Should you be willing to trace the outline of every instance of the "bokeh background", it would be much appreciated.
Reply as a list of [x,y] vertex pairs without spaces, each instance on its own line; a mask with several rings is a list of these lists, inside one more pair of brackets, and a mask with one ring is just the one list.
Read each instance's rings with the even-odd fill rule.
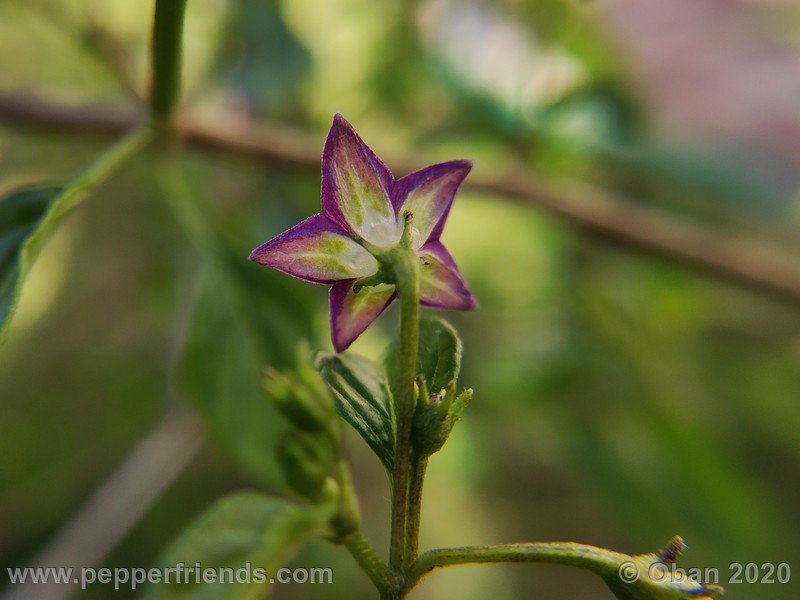
[[[730,562],[789,562],[795,572],[789,585],[727,585],[731,599],[790,599],[800,591],[800,305],[720,281],[673,262],[608,243],[532,207],[468,189],[457,200],[444,238],[482,305],[478,313],[450,315],[466,344],[462,383],[476,389],[475,399],[445,449],[430,461],[421,546],[533,540],[577,540],[631,552],[652,551],[679,532],[691,546],[683,566],[718,567],[725,580]],[[342,111],[379,154],[411,160],[473,158],[476,177],[499,176],[513,167],[547,183],[581,182],[635,205],[716,231],[768,240],[800,255],[798,195],[800,180],[800,8],[789,0],[607,0],[592,2],[540,0],[374,2],[369,0],[208,0],[188,2],[183,110],[202,123],[221,128],[244,119],[296,128],[321,143],[333,112]],[[85,557],[105,566],[147,566],[190,519],[227,491],[246,488],[285,490],[269,457],[281,425],[257,392],[262,364],[286,365],[299,337],[327,349],[326,290],[245,264],[248,250],[318,209],[319,174],[227,152],[188,149],[173,160],[151,152],[101,188],[60,230],[36,264],[0,359],[0,565],[21,566],[49,556]],[[72,105],[135,109],[146,86],[151,3],[120,0],[7,0],[0,4],[0,91]],[[611,594],[593,576],[558,566],[518,565],[457,568],[429,576],[412,598],[611,599]],[[0,194],[22,183],[70,180],[108,145],[108,138],[56,126],[30,126],[0,113]],[[370,584],[340,549],[318,543],[301,554],[293,564],[335,568],[333,586],[287,585],[274,589],[275,598],[371,597]],[[383,552],[388,542],[388,491],[379,463],[355,435],[349,441],[368,536]],[[133,471],[124,472],[126,498],[104,502],[131,517],[78,537],[78,547],[59,547],[65,526],[139,448]],[[394,309],[352,347],[355,352],[378,356],[397,325]],[[197,429],[185,415],[173,418],[184,404],[205,418]],[[76,598],[105,598],[111,591],[97,584]]]

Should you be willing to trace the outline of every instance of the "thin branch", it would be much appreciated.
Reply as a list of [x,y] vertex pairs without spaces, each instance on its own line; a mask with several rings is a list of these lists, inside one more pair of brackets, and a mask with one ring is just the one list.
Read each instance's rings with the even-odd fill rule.
[[436,568],[467,564],[523,562],[557,564],[585,569],[601,577],[611,589],[617,598],[636,599],[669,597],[675,599],[704,598],[709,599],[724,594],[724,590],[717,585],[705,584],[685,575],[681,578],[664,576],[687,548],[680,536],[674,536],[664,548],[654,553],[631,555],[589,545],[570,542],[539,542],[433,549],[422,554],[410,568],[407,577],[405,591],[413,588],[420,579]]
[[35,127],[51,132],[64,131],[116,136],[123,132],[131,129],[145,120],[145,115],[139,106],[125,111],[111,110],[107,107],[88,105],[81,107],[71,106],[24,94],[12,93],[0,93],[0,120],[11,125]]
[[[466,187],[532,206],[560,218],[583,233],[601,238],[632,250],[668,259],[716,278],[733,282],[746,288],[776,296],[795,304],[800,303],[800,257],[765,241],[712,230],[603,193],[595,189],[572,184],[546,185],[525,173],[516,172],[495,177],[472,176]],[[282,126],[241,122],[209,127],[184,119],[177,124],[177,132],[188,145],[244,155],[269,163],[307,170],[318,170],[320,158],[320,140],[308,134]],[[40,126],[86,133],[117,133],[144,119],[140,111],[133,109],[126,113],[99,107],[75,108],[23,95],[0,94],[0,120],[17,125]],[[408,172],[415,169],[413,161],[391,161],[397,172]]]
[[416,562],[411,567],[408,574],[407,589],[414,587],[419,580],[434,569],[449,566],[483,563],[532,562],[545,563],[553,563],[583,568],[599,574],[614,573],[622,562],[631,558],[626,555],[589,545],[567,542],[540,542],[466,547],[433,549],[421,554]]

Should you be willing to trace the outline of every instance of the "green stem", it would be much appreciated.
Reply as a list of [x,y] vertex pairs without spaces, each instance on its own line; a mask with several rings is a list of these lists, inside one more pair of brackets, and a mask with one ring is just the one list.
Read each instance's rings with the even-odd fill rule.
[[143,149],[154,137],[154,131],[149,127],[142,127],[131,132],[109,148],[81,174],[72,181],[52,202],[48,211],[34,233],[24,245],[23,272],[27,270],[38,255],[44,243],[56,226],[125,163]]
[[393,263],[396,284],[401,307],[399,378],[397,385],[396,411],[397,425],[393,475],[390,556],[390,564],[395,571],[402,571],[408,564],[407,532],[409,511],[409,489],[413,452],[411,435],[415,404],[414,382],[417,372],[417,361],[419,332],[420,294],[419,267],[416,254],[410,247],[408,236],[404,234],[404,242]]
[[369,543],[359,531],[343,538],[342,543],[381,593],[381,598],[393,598],[398,587],[398,581],[396,576],[380,558]]
[[412,465],[409,489],[407,531],[406,541],[407,547],[407,562],[411,563],[417,559],[423,487],[428,460],[428,456],[419,456],[415,455],[412,461]]
[[589,545],[567,542],[541,542],[469,547],[435,549],[423,553],[411,567],[407,579],[406,590],[411,589],[424,576],[436,568],[456,565],[476,563],[523,562],[553,563],[584,568],[601,575],[615,572],[623,562],[631,559],[627,555]]
[[360,526],[360,512],[357,495],[353,484],[349,466],[343,451],[341,425],[340,421],[335,421],[332,428],[328,428],[326,432],[335,460],[335,477],[339,485],[338,512],[337,510],[336,524],[343,537],[358,533]]
[[349,468],[342,449],[340,423],[337,421],[335,426],[326,431],[336,459],[336,478],[339,484],[340,495],[337,519],[337,525],[344,528],[348,532],[336,541],[346,547],[351,554],[379,591],[381,599],[390,600],[394,598],[401,585],[398,577],[378,555],[359,530],[360,522],[358,503]]
[[152,74],[150,97],[151,112],[155,122],[163,124],[169,123],[180,92],[182,41],[183,26],[186,4],[186,0],[156,0],[153,26],[151,62]]

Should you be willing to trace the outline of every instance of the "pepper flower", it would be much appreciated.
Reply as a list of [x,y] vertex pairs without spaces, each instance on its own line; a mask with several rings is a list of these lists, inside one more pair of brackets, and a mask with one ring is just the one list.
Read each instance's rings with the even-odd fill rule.
[[455,195],[471,168],[470,161],[458,160],[432,165],[397,179],[340,114],[336,114],[326,140],[322,157],[321,211],[255,249],[249,259],[313,283],[332,284],[329,297],[331,331],[334,348],[339,352],[344,351],[397,297],[395,286],[380,277],[381,266],[376,255],[398,245],[407,226],[412,247],[420,261],[420,304],[431,308],[461,310],[474,310],[477,305],[453,259],[440,240]]

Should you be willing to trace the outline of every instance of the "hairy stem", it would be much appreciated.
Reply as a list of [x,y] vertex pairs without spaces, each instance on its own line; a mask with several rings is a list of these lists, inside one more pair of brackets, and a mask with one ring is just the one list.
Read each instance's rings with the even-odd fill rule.
[[419,311],[420,289],[418,260],[414,252],[409,246],[408,236],[404,235],[405,242],[393,264],[398,294],[401,305],[400,360],[397,387],[396,409],[397,427],[393,475],[390,557],[390,564],[395,571],[400,571],[408,565],[407,533],[409,510],[409,490],[412,462],[412,444],[411,435],[415,404],[414,381],[416,377],[419,329]]
[[499,545],[434,549],[423,553],[410,568],[405,589],[410,589],[426,574],[439,567],[476,563],[525,562],[553,563],[584,568],[601,575],[615,572],[621,563],[630,558],[626,555],[589,545],[567,542],[544,542],[540,543],[524,543]]
[[409,488],[407,532],[406,540],[407,548],[407,560],[410,564],[417,559],[423,487],[428,460],[428,456],[419,456],[415,455],[412,460],[412,464]]
[[361,568],[365,572],[381,594],[381,598],[393,598],[398,585],[397,577],[380,558],[369,543],[359,531],[344,537],[342,542]]
[[152,66],[150,100],[151,113],[155,120],[161,123],[168,123],[171,117],[180,92],[182,41],[183,26],[186,4],[186,0],[156,0],[152,40]]
[[348,463],[343,451],[342,440],[341,423],[337,420],[332,429],[328,428],[326,433],[336,461],[335,472],[335,477],[339,485],[339,491],[337,524],[347,535],[354,534],[360,535],[358,531],[360,524],[360,510]]

